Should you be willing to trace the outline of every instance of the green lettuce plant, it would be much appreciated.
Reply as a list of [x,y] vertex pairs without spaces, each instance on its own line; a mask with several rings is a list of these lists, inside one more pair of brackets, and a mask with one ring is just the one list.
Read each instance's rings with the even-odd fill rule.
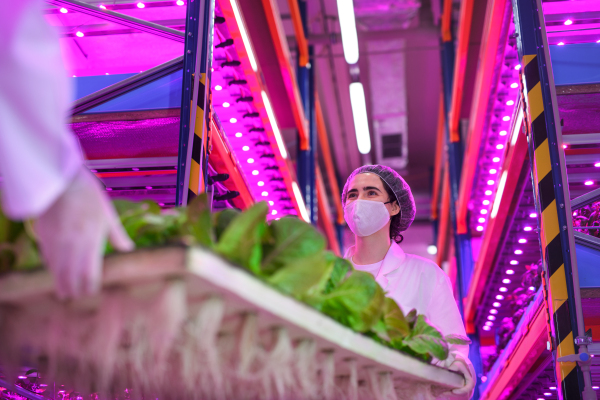
[[[124,228],[139,248],[172,244],[200,245],[243,268],[283,293],[305,303],[349,328],[372,338],[382,344],[427,361],[434,357],[440,360],[448,358],[448,344],[468,344],[470,339],[457,336],[445,337],[414,310],[405,315],[393,299],[386,297],[382,288],[369,273],[354,270],[351,263],[326,250],[326,240],[313,226],[293,217],[286,217],[266,223],[268,205],[262,201],[243,212],[229,209],[211,214],[206,196],[198,196],[187,207],[162,210],[155,202],[147,201],[136,203],[119,200],[114,202]],[[10,221],[0,214],[0,270],[16,270],[41,264],[35,243],[23,225]],[[107,254],[114,250],[108,245]]]

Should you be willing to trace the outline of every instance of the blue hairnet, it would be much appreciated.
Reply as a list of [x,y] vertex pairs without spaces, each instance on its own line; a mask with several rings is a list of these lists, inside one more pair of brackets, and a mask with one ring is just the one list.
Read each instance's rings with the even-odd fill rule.
[[409,186],[403,178],[395,171],[387,166],[379,165],[365,165],[353,171],[348,178],[342,192],[342,204],[345,205],[349,182],[351,181],[354,176],[364,173],[372,173],[378,175],[387,186],[391,189],[395,196],[400,209],[400,222],[399,231],[402,232],[408,229],[414,220],[416,213],[416,207],[414,199]]

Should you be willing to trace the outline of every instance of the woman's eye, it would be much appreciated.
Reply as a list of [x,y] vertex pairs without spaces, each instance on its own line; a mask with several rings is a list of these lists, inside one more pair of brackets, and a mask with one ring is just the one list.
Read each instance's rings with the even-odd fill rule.
[[377,192],[373,191],[369,191],[368,194],[368,195],[372,196],[370,195],[377,195]]
[[350,198],[354,198],[355,196],[354,192],[353,194],[350,194],[346,197]]

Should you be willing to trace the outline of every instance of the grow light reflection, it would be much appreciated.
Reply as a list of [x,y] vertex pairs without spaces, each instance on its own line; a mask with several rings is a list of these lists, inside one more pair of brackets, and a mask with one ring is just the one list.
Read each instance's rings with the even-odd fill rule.
[[535,218],[537,217],[537,213],[533,212],[529,214],[530,219],[531,218]]
[[233,12],[239,29],[246,52],[253,71],[257,71],[258,67],[253,51],[249,37],[247,33],[246,28],[244,23],[236,0],[230,0]]
[[527,243],[527,239],[523,238],[520,238],[518,241],[518,243],[525,244],[523,243]]
[[237,121],[237,119],[235,118],[231,118],[230,121],[230,123],[236,123]]
[[485,223],[485,218],[481,217],[478,219],[479,224],[480,223]]
[[274,202],[272,201],[268,201],[268,204],[271,206],[275,205],[274,204]]
[[492,191],[490,190],[486,190],[485,193],[485,195],[492,195]]
[[302,217],[306,222],[310,222],[310,219],[301,193],[297,183],[294,180],[292,183],[292,187],[295,198]]
[[260,194],[264,197],[267,197],[268,196],[268,192],[266,191],[264,191]]
[[236,138],[240,138],[244,135],[240,132],[237,132],[235,135]]
[[510,116],[505,116],[501,119],[506,122],[510,120]]
[[250,164],[254,163],[254,159],[252,158],[250,158],[246,161]]
[[259,174],[259,171],[257,170],[253,170],[252,172],[252,176],[253,175],[255,176]]
[[493,180],[488,180],[487,183],[489,185],[494,185],[495,183],[495,181]]
[[226,102],[224,102],[223,105],[224,108],[226,108],[230,107],[230,103]]
[[596,167],[600,168],[600,162],[598,162],[594,164],[594,167]]
[[494,309],[492,309],[488,312],[490,312],[490,314],[498,314],[498,310]]
[[573,21],[569,19],[567,19],[564,23],[564,25],[568,26],[573,24]]
[[488,331],[492,330],[491,329],[491,327],[490,327],[486,325],[486,326],[483,327],[483,330]]
[[176,5],[181,6],[185,5],[184,4],[184,1],[182,0],[177,0],[176,3]]
[[488,213],[487,209],[482,209],[481,208],[480,213],[484,215]]
[[84,33],[80,31],[77,31],[75,35],[80,38],[83,37],[84,37]]
[[514,82],[516,83],[513,83],[509,86],[514,89],[518,87],[518,83]]
[[495,307],[500,307],[501,305],[502,304],[498,302],[494,302],[493,305]]
[[59,11],[64,14],[68,13],[68,10],[66,8],[62,7]]
[[522,66],[520,65],[522,64],[519,64],[515,65],[514,69],[516,70],[520,70]]
[[496,174],[497,172],[497,170],[495,169],[490,169],[489,172],[491,174]]
[[518,249],[514,251],[514,254],[518,255],[522,255],[523,253],[523,251],[519,249]]
[[223,89],[222,86],[218,85],[216,85],[215,88],[215,90],[219,91]]
[[244,151],[249,151],[250,147],[249,149],[249,146],[243,146],[242,149]]
[[503,300],[504,298],[504,296],[502,295],[497,295],[496,298],[498,300]]
[[500,137],[501,136],[505,136],[507,135],[507,131],[505,130],[503,130],[499,132]]
[[487,318],[489,319],[487,320],[493,321],[497,318],[493,315],[489,315]]
[[479,232],[483,231],[484,227],[483,229],[483,226],[478,226],[477,225],[476,230]]
[[277,210],[274,210],[270,213],[273,215],[277,215]]
[[594,184],[594,182],[590,180],[587,181],[586,182],[585,180],[584,185],[589,186]]
[[562,41],[557,44],[559,46],[563,46],[564,45],[564,41],[563,43]]
[[501,292],[506,292],[509,290],[505,287],[500,287],[499,290]]
[[505,147],[504,146],[503,144],[498,144],[497,146],[496,144],[496,149],[501,150]]
[[532,227],[528,226],[526,226],[522,229],[527,232],[528,232],[532,230]]
[[[272,130],[274,135],[282,158],[287,159],[287,151],[284,144],[274,113],[272,109],[270,101],[264,89],[261,93],[263,102],[271,125]],[[232,3],[236,1],[232,0]]]
[[482,201],[482,204],[485,205],[489,205],[490,203],[490,201],[486,199]]
[[520,263],[516,260],[511,260],[510,263],[510,265],[517,265]]
[[506,278],[501,281],[505,284],[510,284],[511,282],[511,280],[507,278]]
[[500,161],[500,157],[495,157],[491,160],[494,162],[499,162]]
[[488,326],[493,326],[493,322],[490,321],[486,321],[485,325]]
[[256,184],[260,187],[264,186],[264,182],[262,181],[260,181]]
[[512,100],[508,100],[506,103],[507,106],[510,106],[514,105],[514,101]]
[[141,2],[138,2],[137,5],[137,7],[141,9],[145,8],[145,4]]
[[506,269],[506,274],[508,275],[512,275],[514,274],[514,270],[510,269],[508,269],[507,271]]

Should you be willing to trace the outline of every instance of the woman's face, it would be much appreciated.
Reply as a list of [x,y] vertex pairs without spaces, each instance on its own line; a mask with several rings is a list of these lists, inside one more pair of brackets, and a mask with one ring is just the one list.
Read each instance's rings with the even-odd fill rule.
[[[385,203],[394,199],[390,199],[384,187],[384,185],[381,179],[378,175],[371,173],[362,173],[354,176],[350,182],[348,191],[346,197],[346,205],[358,199],[364,200],[375,201]],[[385,205],[391,216],[398,214],[400,210],[398,203],[394,201]]]

